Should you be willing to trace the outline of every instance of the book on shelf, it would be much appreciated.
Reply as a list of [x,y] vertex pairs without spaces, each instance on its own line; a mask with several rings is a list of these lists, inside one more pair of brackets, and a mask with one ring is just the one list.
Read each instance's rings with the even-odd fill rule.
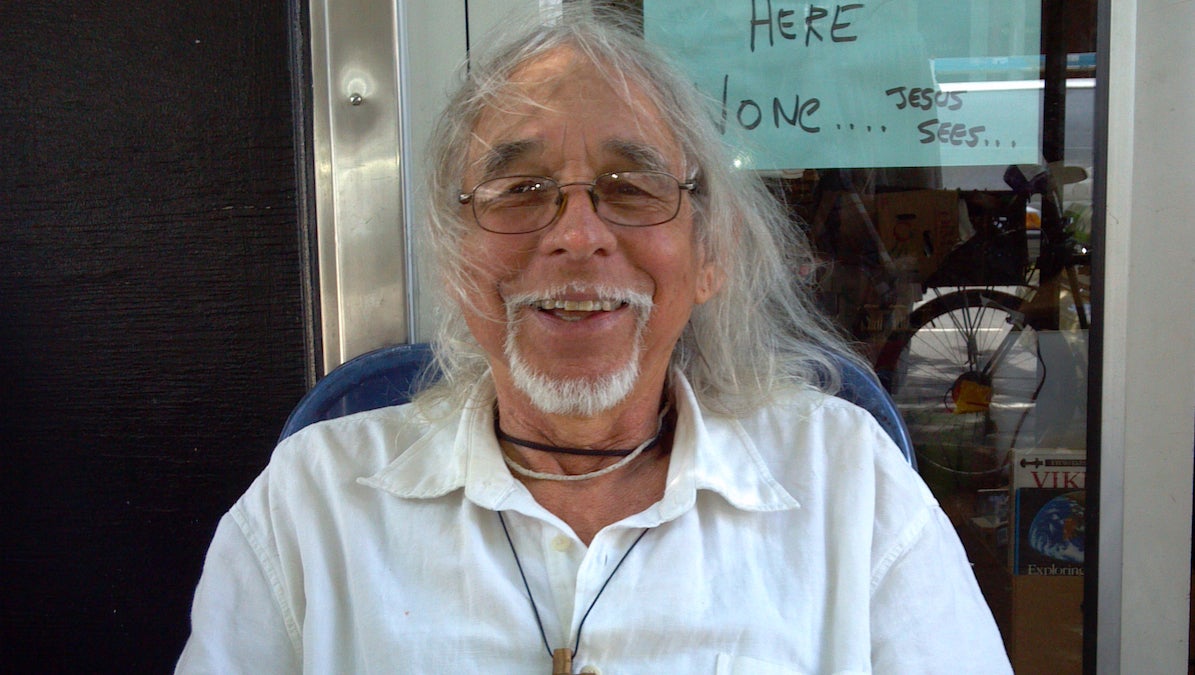
[[1081,576],[1084,570],[1086,485],[1086,451],[1076,449],[1036,448],[1016,451],[1013,458],[1011,493],[1010,565],[1013,575],[1054,576]]

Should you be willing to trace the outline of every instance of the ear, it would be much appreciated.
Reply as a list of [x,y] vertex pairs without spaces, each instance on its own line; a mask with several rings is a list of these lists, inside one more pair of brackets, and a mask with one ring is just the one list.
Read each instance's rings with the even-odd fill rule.
[[699,269],[695,283],[695,304],[703,304],[716,295],[720,290],[725,280],[725,275],[721,268],[711,263],[706,263]]

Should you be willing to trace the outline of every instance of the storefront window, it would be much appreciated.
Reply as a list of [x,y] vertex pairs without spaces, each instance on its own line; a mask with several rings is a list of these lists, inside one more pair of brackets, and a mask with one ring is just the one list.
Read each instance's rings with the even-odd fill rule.
[[643,16],[646,37],[669,48],[719,107],[717,113],[741,169],[759,172],[807,235],[822,262],[817,278],[823,307],[854,338],[901,409],[915,442],[918,469],[957,528],[1019,672],[1081,673],[1083,641],[1082,598],[1085,551],[1087,347],[1091,308],[1090,273],[1095,88],[1095,2],[901,0],[897,2],[832,2],[647,0],[620,4]]

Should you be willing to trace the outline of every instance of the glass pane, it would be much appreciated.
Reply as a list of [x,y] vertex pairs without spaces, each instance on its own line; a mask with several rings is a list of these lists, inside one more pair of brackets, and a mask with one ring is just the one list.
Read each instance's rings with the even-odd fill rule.
[[739,166],[760,173],[812,242],[821,260],[819,297],[824,307],[856,340],[897,402],[912,432],[920,472],[955,524],[1008,645],[1017,672],[1081,673],[1087,386],[1094,125],[1096,2],[902,0],[885,3],[712,2],[647,0],[622,4],[643,15],[645,36],[671,50],[713,101]]

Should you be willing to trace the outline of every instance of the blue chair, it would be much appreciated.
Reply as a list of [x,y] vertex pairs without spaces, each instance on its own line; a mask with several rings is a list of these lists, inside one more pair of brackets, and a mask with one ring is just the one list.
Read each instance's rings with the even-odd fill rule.
[[359,412],[405,403],[411,399],[421,381],[421,377],[432,362],[431,347],[425,343],[384,347],[353,358],[334,369],[318,382],[299,402],[289,415],[278,441],[313,423]]
[[[431,348],[425,344],[386,346],[355,358],[332,370],[302,398],[290,415],[280,435],[280,441],[309,424],[357,412],[406,403],[422,380],[432,378],[427,371],[431,364]],[[916,469],[916,461],[909,433],[894,402],[875,376],[860,366],[844,359],[838,359],[844,384],[838,396],[870,411]]]

